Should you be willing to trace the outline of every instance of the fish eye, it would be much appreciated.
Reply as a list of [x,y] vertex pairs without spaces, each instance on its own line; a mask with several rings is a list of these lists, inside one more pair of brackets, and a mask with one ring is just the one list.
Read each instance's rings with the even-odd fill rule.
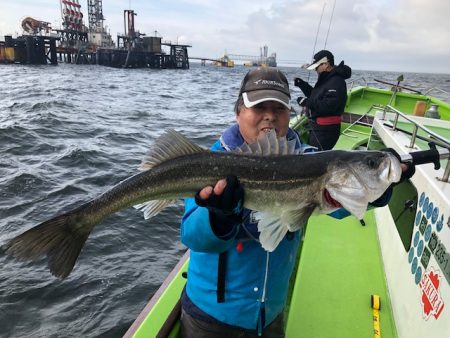
[[367,162],[367,165],[370,167],[368,168],[374,169],[376,166],[376,161],[370,158],[369,158]]

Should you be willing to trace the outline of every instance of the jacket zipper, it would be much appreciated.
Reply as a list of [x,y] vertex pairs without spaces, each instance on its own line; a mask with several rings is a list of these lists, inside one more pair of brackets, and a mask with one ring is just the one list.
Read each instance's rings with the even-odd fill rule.
[[259,314],[259,318],[257,326],[258,337],[259,336],[263,335],[262,334],[263,329],[265,325],[265,307],[266,291],[268,275],[269,261],[269,252],[267,252],[266,255],[266,263],[264,281],[263,285],[263,289]]

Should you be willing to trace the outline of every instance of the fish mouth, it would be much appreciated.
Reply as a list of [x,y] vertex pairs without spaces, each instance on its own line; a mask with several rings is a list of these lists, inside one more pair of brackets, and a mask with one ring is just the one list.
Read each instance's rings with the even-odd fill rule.
[[326,189],[324,189],[323,193],[323,197],[326,202],[331,206],[335,208],[342,208],[342,204],[336,200],[332,198],[328,190]]

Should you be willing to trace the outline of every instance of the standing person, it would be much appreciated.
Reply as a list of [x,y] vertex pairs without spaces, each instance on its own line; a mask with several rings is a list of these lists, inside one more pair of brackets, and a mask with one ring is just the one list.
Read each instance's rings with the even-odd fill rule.
[[[214,185],[201,190],[194,199],[185,200],[185,213],[181,226],[181,241],[190,248],[190,262],[186,287],[182,297],[182,332],[184,338],[221,337],[257,337],[259,332],[264,337],[284,337],[284,324],[283,313],[290,278],[294,265],[302,234],[301,230],[287,235],[273,252],[269,253],[263,249],[258,241],[259,234],[252,210],[242,209],[244,193],[243,189],[235,176],[230,176]],[[238,98],[235,105],[236,123],[224,131],[219,140],[210,148],[215,151],[231,151],[245,143],[254,143],[258,137],[272,130],[276,131],[278,137],[285,137],[296,142],[296,148],[304,148],[295,132],[289,128],[290,112],[290,94],[288,82],[284,74],[275,68],[258,68],[247,73],[242,82]]]
[[320,150],[328,150],[333,148],[339,137],[342,114],[344,110],[347,98],[347,89],[345,80],[351,77],[351,68],[342,62],[335,67],[333,54],[327,50],[322,50],[315,54],[311,65],[306,68],[309,70],[316,70],[318,75],[318,79],[314,87],[299,78],[294,78],[294,85],[300,88],[306,97],[298,97],[297,101],[300,106],[304,108],[309,119],[308,127],[309,133],[308,144],[316,147]]
[[[228,176],[215,184],[201,189],[193,199],[185,199],[185,212],[181,224],[181,240],[190,250],[190,261],[187,276],[187,283],[181,297],[182,311],[181,319],[182,337],[187,338],[264,337],[284,337],[284,321],[283,314],[291,276],[301,242],[303,229],[286,234],[274,251],[270,252],[264,250],[259,241],[258,222],[252,210],[243,209],[244,197],[245,193],[236,176]],[[224,131],[218,141],[210,148],[214,151],[231,151],[246,142],[250,144],[269,131],[275,130],[278,137],[283,137],[294,142],[302,154],[312,148],[301,143],[296,133],[289,128],[290,110],[290,95],[288,83],[284,74],[275,68],[258,68],[247,73],[242,82],[235,106],[236,123]],[[385,194],[373,205],[384,206],[390,198],[391,188]],[[349,214],[345,209],[338,209],[333,217],[340,218]]]

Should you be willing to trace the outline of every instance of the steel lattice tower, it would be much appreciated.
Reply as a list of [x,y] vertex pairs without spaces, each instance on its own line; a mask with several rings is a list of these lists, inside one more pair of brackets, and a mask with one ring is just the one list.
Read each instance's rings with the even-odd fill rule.
[[103,22],[104,20],[102,8],[102,0],[88,0],[88,12],[89,30],[92,31],[99,31],[103,30]]

